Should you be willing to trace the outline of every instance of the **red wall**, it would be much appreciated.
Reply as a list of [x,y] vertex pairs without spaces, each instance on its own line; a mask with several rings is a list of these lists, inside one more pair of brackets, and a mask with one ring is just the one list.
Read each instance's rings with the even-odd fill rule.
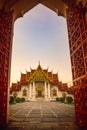
[[73,78],[74,91],[75,103],[76,120],[79,125],[82,126],[87,126],[87,27],[85,17],[85,8],[83,8],[82,3],[77,4],[79,5],[74,6],[70,9],[67,10],[67,22],[69,38],[70,55],[71,59],[72,72]]
[[9,63],[10,53],[11,49],[10,48],[12,36],[12,14],[13,14],[12,12],[8,13],[4,12],[6,11],[0,10],[0,125],[2,125],[6,124],[7,118],[7,108],[8,92],[8,88],[9,72]]

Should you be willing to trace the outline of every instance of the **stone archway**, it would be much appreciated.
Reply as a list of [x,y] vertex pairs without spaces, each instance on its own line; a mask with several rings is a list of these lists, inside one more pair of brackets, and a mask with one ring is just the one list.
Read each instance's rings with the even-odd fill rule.
[[44,89],[42,85],[38,85],[37,87],[36,85],[36,95],[37,99],[39,97],[44,97]]
[[4,125],[7,123],[8,117],[8,99],[9,87],[10,73],[11,53],[12,47],[13,27],[14,21],[18,18],[22,16],[29,10],[35,6],[39,3],[41,3],[53,10],[58,14],[64,16],[65,18],[66,16],[68,29],[69,39],[70,53],[72,69],[73,81],[74,87],[75,107],[76,115],[76,119],[77,123],[81,126],[86,126],[87,128],[87,22],[86,24],[87,16],[87,5],[86,0],[82,0],[82,2],[82,3],[78,1],[81,1],[81,0],[75,0],[73,4],[73,0],[67,1],[69,0],[58,0],[60,1],[54,0],[46,0],[48,1],[42,0],[35,0],[31,2],[27,0],[23,1],[23,0],[16,1],[18,0],[1,0],[0,3],[0,107],[0,125]]

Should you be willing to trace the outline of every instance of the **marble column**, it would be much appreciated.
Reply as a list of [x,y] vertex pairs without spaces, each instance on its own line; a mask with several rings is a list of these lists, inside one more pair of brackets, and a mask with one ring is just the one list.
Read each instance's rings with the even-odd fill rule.
[[31,90],[32,84],[30,84],[29,87],[29,97],[31,100]]
[[45,81],[45,87],[44,91],[45,95],[44,93],[46,99],[47,96],[47,90],[46,86],[47,88],[46,83]]
[[33,101],[37,100],[35,98],[36,91],[35,93],[35,82],[33,82],[33,98],[32,96],[33,100]]
[[50,100],[50,84],[48,84],[48,97]]

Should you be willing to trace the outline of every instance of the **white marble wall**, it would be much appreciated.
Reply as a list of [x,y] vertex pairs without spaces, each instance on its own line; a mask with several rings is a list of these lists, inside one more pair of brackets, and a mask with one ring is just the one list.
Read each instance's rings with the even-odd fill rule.
[[[11,96],[12,95],[13,95],[14,92],[16,92],[18,95],[18,97],[23,97],[27,100],[36,101],[36,98],[35,93],[36,95],[35,88],[35,83],[27,85],[23,85],[21,88],[21,91],[17,91],[12,92]],[[49,101],[53,99],[53,100],[57,98],[58,97],[62,97],[62,93],[64,92],[58,90],[58,87],[56,86],[51,87],[49,83],[48,86],[45,82],[44,86],[44,90],[45,94],[43,95],[45,95],[44,99],[45,101]],[[53,88],[54,90],[55,88],[57,92],[57,96],[53,96],[52,93]],[[27,92],[27,96],[23,96],[23,91],[25,88]],[[71,94],[67,94],[69,93],[65,92],[66,94],[66,96],[71,96],[74,100],[74,96]]]

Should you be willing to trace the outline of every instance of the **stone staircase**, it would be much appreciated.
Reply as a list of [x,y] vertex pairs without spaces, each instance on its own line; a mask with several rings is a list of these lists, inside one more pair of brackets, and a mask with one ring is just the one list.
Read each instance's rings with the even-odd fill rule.
[[38,97],[37,96],[36,101],[44,101],[44,98],[42,97]]

